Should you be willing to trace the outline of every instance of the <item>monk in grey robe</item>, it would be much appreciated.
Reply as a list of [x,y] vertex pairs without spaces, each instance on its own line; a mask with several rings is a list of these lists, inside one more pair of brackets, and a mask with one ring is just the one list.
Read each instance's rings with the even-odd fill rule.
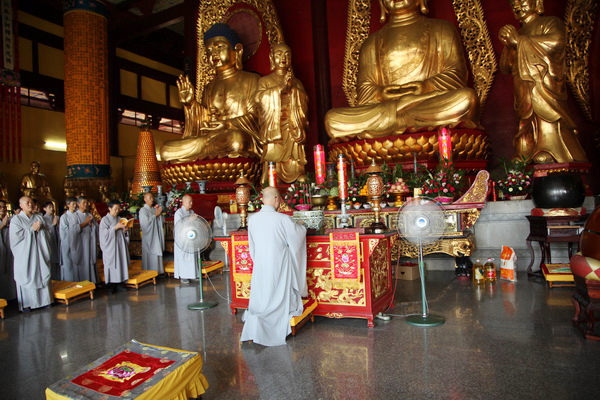
[[94,283],[98,283],[96,266],[97,262],[97,224],[93,217],[88,211],[88,200],[84,197],[78,197],[77,202],[78,209],[75,213],[78,221],[79,227],[78,231],[80,243],[77,253],[74,254],[75,270],[75,281],[89,281]]
[[77,201],[75,197],[68,197],[66,200],[67,211],[60,217],[59,229],[60,237],[60,251],[61,281],[76,281],[75,276],[75,255],[79,254],[81,243],[79,235],[80,229],[79,219],[75,213],[77,208]]
[[[181,280],[182,283],[189,283],[189,279],[198,279],[198,255],[187,253],[180,249],[175,242],[174,249],[174,277]],[[191,208],[193,204],[192,197],[186,194],[182,199],[182,207],[178,210],[176,212],[174,216],[174,228],[177,229],[177,225],[180,220],[190,215],[194,215],[195,213]]]
[[164,239],[162,209],[160,206],[154,204],[154,197],[152,193],[144,193],[144,200],[145,204],[139,212],[139,221],[142,233],[142,270],[155,270],[160,274],[164,274],[164,269],[162,257],[165,246]]
[[43,208],[44,212],[43,216],[47,229],[51,259],[51,278],[54,280],[60,280],[61,273],[60,272],[60,243],[59,222],[59,218],[55,215],[54,204],[50,201],[45,203]]
[[307,296],[306,270],[306,227],[294,222],[291,217],[276,211],[282,200],[276,188],[268,187],[263,190],[263,208],[249,219],[248,234],[250,254],[254,264],[251,282],[251,290],[248,310],[243,314],[244,325],[240,341],[249,341],[266,346],[284,345],[286,336],[291,333],[290,321],[292,317],[301,315],[303,311],[302,297]]
[[129,242],[128,228],[125,224],[121,223],[118,215],[121,209],[119,202],[115,201],[108,202],[109,209],[109,213],[102,218],[99,227],[99,237],[104,267],[104,277],[105,283],[109,286],[109,290],[114,293],[117,289],[117,285],[129,280],[128,267],[129,269],[130,259],[128,246]]
[[22,212],[11,220],[10,229],[10,244],[14,260],[14,278],[16,282],[19,311],[26,311],[47,306],[53,303],[50,284],[50,251],[47,236],[47,229],[41,215],[33,213],[33,200],[28,197],[22,197],[19,202]]
[[9,221],[6,202],[0,199],[0,298],[7,300],[11,300],[16,298],[16,289],[13,272],[13,260],[10,248],[9,231]]

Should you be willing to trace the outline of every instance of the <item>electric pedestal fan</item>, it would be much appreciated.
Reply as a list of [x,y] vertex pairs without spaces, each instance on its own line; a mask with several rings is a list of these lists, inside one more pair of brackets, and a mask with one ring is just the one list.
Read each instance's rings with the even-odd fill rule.
[[422,312],[420,315],[412,315],[407,317],[406,322],[411,325],[424,327],[433,326],[438,326],[444,324],[445,320],[442,316],[431,314],[429,312],[426,296],[423,255],[423,246],[436,242],[443,236],[447,229],[447,225],[445,221],[445,212],[434,200],[426,197],[418,197],[406,202],[399,210],[397,216],[397,229],[401,238],[411,244],[417,247],[418,251],[418,261],[421,284]]
[[189,254],[197,254],[200,295],[199,302],[193,303],[188,305],[188,309],[193,310],[202,310],[214,307],[219,303],[213,302],[205,302],[203,295],[202,263],[200,254],[209,247],[212,241],[212,232],[209,223],[203,218],[195,213],[180,220],[175,227],[174,238],[177,245],[181,250]]

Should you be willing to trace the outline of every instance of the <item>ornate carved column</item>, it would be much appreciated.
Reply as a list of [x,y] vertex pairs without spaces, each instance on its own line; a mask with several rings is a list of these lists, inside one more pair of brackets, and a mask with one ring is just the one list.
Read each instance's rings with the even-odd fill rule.
[[65,109],[67,151],[66,155],[67,167],[67,174],[65,182],[65,191],[67,195],[86,194],[95,198],[99,184],[110,184],[110,164],[108,134],[108,49],[107,8],[103,1],[95,0],[64,0]]

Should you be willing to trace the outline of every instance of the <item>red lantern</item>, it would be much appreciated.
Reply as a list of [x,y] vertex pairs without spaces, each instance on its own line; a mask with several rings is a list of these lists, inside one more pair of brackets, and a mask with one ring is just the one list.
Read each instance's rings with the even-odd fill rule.
[[325,180],[325,174],[326,176],[325,167],[325,154],[322,145],[319,144],[314,146],[314,161],[315,165],[316,183],[319,184],[323,184]]
[[338,157],[338,161],[337,165],[338,169],[338,180],[339,198],[344,200],[348,198],[347,183],[347,165],[344,157],[341,153]]
[[277,187],[276,172],[276,163],[274,162],[269,162],[268,165],[268,183],[270,187]]
[[447,162],[451,161],[452,157],[452,147],[451,134],[449,130],[445,128],[442,128],[438,135],[439,155],[442,162]]

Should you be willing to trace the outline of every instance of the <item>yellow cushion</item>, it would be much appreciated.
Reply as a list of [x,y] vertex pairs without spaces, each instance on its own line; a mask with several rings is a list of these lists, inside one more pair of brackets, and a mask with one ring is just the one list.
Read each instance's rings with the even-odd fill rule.
[[140,284],[144,282],[152,279],[158,276],[158,272],[153,270],[144,270],[140,271],[136,271],[132,273],[130,273],[127,283],[133,285]]
[[202,264],[202,274],[206,274],[221,268],[225,265],[222,261],[203,261]]
[[7,301],[4,299],[0,299],[0,308],[3,308],[7,306]]
[[64,281],[52,281],[53,296],[57,299],[64,300],[72,298],[89,292],[96,289],[96,287],[94,283],[87,281],[76,282]]
[[164,263],[164,269],[165,273],[174,274],[174,261],[169,261]]
[[301,316],[293,317],[292,318],[290,322],[290,326],[295,326],[301,322],[304,319],[312,312],[314,311],[318,304],[316,300],[312,298],[308,298],[310,299],[303,299],[303,302],[304,310]]

